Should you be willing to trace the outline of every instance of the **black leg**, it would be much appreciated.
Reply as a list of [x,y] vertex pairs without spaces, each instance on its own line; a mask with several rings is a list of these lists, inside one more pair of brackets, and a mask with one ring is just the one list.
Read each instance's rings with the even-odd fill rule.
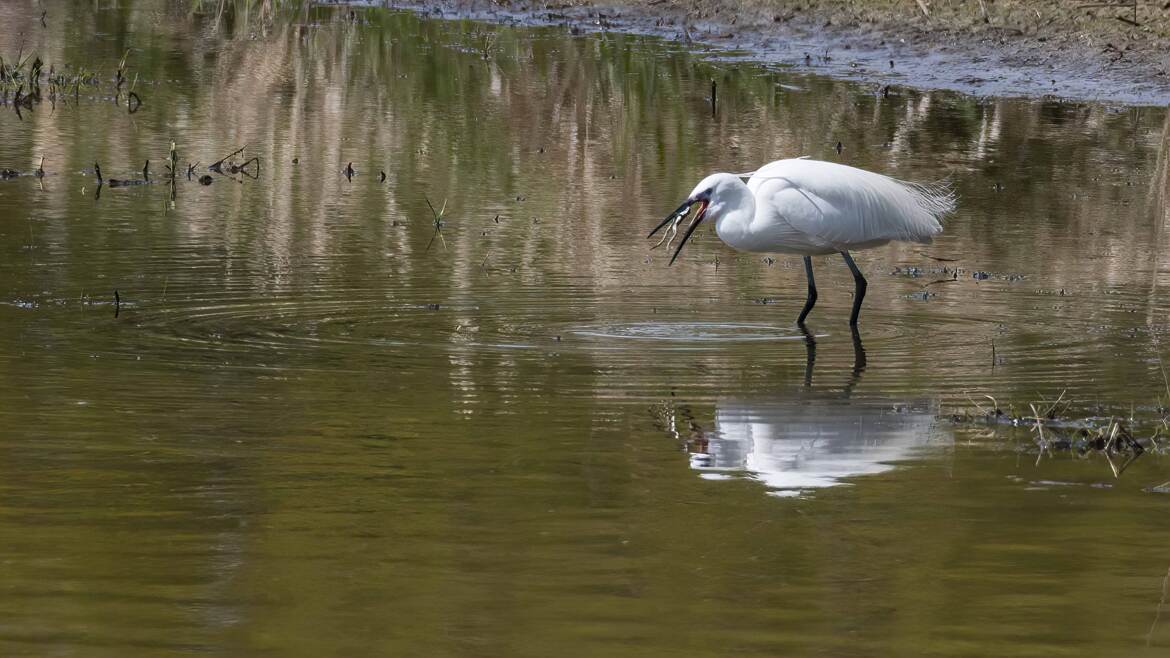
[[861,306],[863,300],[867,289],[867,282],[848,252],[840,252],[853,275],[855,282],[855,296],[850,321],[850,327],[856,327]]
[[854,353],[854,364],[852,372],[853,377],[859,378],[861,374],[867,368],[867,358],[860,334],[856,327],[852,327],[851,330]]
[[814,336],[802,323],[799,327],[803,333],[806,350],[806,365],[804,377],[804,383],[805,387],[810,387],[812,382],[812,376],[816,358],[816,341]]
[[803,326],[806,318],[809,313],[813,308],[817,300],[817,292],[814,279],[811,258],[804,255],[803,259],[808,286],[808,292],[806,302],[797,320],[797,324]]
[[859,382],[863,372],[865,371],[867,363],[866,353],[859,333],[856,326],[851,326],[854,354],[854,364],[849,379],[844,388],[843,397],[848,398],[850,397],[854,388]]

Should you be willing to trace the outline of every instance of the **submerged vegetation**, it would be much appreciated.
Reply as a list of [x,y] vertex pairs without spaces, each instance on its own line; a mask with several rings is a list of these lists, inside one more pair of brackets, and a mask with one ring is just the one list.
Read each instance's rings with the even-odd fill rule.
[[[982,425],[989,428],[988,432],[974,436],[985,439],[1000,438],[1009,440],[1016,449],[1035,452],[1037,465],[1044,457],[1064,453],[1084,458],[1095,456],[1103,458],[1115,478],[1119,478],[1134,461],[1146,454],[1170,456],[1170,418],[1164,415],[1155,422],[1138,418],[1094,417],[1078,418],[1065,415],[1073,403],[1062,394],[1056,401],[1027,404],[1030,414],[1002,410],[992,397],[984,396],[992,402],[990,407],[971,399],[974,409],[952,414],[949,419],[954,423]],[[1006,428],[1019,428],[1027,431],[1027,439],[1022,442],[1020,432],[1000,432]],[[1135,423],[1142,427],[1141,431],[1131,429]]]
[[76,69],[69,67],[59,70],[51,65],[47,71],[41,59],[32,54],[18,53],[15,61],[6,62],[0,54],[0,106],[11,105],[19,118],[23,110],[28,111],[44,101],[54,105],[58,102],[80,101],[82,89],[97,88],[101,82],[97,73],[81,68]]
[[[82,99],[82,90],[86,89],[86,100],[91,99],[93,94],[101,94],[104,78],[97,72],[70,64],[63,65],[59,70],[55,64],[49,64],[47,71],[41,58],[33,53],[25,53],[23,42],[13,62],[6,62],[0,52],[0,106],[11,105],[19,119],[24,119],[22,112],[34,110],[41,103],[48,102],[55,111],[58,102],[79,104]],[[126,66],[130,51],[126,50],[118,64],[110,81],[112,88],[107,98],[116,104],[124,101],[127,113],[134,114],[141,108],[143,101],[134,89],[138,77],[129,80]]]

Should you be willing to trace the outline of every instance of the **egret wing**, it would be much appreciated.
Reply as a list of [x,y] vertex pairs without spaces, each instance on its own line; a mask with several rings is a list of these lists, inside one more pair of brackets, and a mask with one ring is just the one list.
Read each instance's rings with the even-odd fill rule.
[[[942,230],[938,218],[954,209],[954,196],[946,186],[927,186],[903,182],[878,174],[834,163],[797,159],[776,161],[760,168],[748,182],[757,202],[757,221],[766,222],[760,228],[772,233],[802,233],[806,243],[839,250],[872,246],[891,240],[927,243]],[[787,224],[786,228],[772,225],[776,223]]]
[[806,254],[829,253],[839,250],[826,227],[825,215],[834,215],[837,211],[825,200],[791,185],[781,179],[774,179],[765,182],[755,195],[757,210],[751,226],[753,251],[768,252],[774,251]]

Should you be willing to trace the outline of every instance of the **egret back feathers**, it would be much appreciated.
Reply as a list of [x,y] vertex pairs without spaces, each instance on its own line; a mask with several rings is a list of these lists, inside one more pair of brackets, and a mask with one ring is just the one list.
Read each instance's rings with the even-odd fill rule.
[[893,240],[926,243],[943,230],[939,219],[954,208],[955,197],[947,184],[927,185],[900,181],[883,175],[839,164],[805,159],[790,159],[773,162],[757,170],[745,185],[733,175],[714,175],[704,180],[696,190],[712,188],[710,216],[716,218],[716,229],[721,239],[738,249],[756,252],[775,252],[814,255],[876,247]]

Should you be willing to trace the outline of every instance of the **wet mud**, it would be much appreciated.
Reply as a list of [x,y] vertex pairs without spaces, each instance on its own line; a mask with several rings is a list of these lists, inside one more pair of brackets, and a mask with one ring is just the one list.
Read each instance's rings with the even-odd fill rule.
[[880,85],[953,90],[980,96],[1041,96],[1134,105],[1166,105],[1170,100],[1170,9],[1159,5],[1133,6],[1083,6],[1049,0],[1027,3],[1011,1],[952,4],[874,1],[860,4],[831,0],[785,3],[720,0],[630,0],[620,3],[483,2],[475,0],[442,0],[436,3],[396,2],[392,6],[449,18],[462,17],[521,25],[564,25],[574,32],[613,31],[649,34],[682,41],[719,59],[745,59]]

